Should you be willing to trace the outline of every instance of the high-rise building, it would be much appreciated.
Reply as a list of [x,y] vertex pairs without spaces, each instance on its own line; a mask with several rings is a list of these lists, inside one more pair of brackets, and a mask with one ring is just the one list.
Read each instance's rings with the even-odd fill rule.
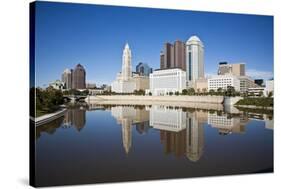
[[197,79],[200,78],[204,78],[204,46],[200,39],[196,36],[192,36],[187,40],[186,45],[186,69],[187,83],[188,87],[192,87]]
[[165,43],[164,46],[164,68],[174,68],[174,47],[173,45],[169,43]]
[[131,51],[127,42],[123,51],[122,67],[122,71],[121,74],[124,81],[128,81],[132,76],[132,72],[131,57]]
[[136,67],[136,72],[141,76],[149,76],[150,73],[152,73],[152,68],[151,68],[145,63],[140,62]]
[[164,61],[164,54],[162,50],[160,53],[160,69],[164,69],[165,68]]
[[178,40],[173,44],[169,43],[165,43],[164,46],[164,54],[162,50],[160,53],[160,69],[177,68],[179,68],[185,71],[186,69],[185,47],[185,46],[184,42]]
[[62,82],[66,83],[65,84],[65,89],[71,89],[72,87],[72,74],[73,70],[71,69],[65,69],[62,75]]
[[81,64],[78,64],[73,71],[72,78],[72,88],[75,89],[85,89],[86,87],[86,72],[84,68]]
[[226,62],[220,62],[219,65],[218,71],[218,75],[230,75],[241,76],[245,76],[245,63],[237,63],[229,64]]
[[174,44],[174,67],[176,68],[180,68],[185,71],[186,71],[186,62],[185,53],[186,55],[185,50],[185,46],[184,42],[177,40]]

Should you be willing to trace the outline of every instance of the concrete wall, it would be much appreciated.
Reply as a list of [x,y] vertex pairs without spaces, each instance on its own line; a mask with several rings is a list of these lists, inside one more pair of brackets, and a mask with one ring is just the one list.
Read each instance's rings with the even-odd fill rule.
[[224,100],[224,97],[222,96],[146,96],[126,95],[119,95],[105,96],[101,95],[99,96],[89,96],[84,100],[87,102],[102,100],[104,101],[108,100],[113,101],[154,101],[173,102],[182,102],[201,103],[207,103],[222,104]]
[[244,98],[241,97],[224,97],[224,104],[230,106],[232,106],[240,100]]

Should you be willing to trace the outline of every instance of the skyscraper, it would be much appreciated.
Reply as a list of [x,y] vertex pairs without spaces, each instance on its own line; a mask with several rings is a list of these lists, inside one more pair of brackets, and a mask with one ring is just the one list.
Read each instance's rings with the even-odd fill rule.
[[174,47],[173,45],[169,43],[165,43],[164,46],[164,68],[174,68]]
[[71,89],[72,87],[72,74],[73,70],[71,69],[65,69],[62,75],[62,82],[66,83],[65,84],[65,89]]
[[188,87],[192,87],[196,80],[204,77],[204,46],[200,39],[196,36],[192,36],[187,40],[186,45],[186,72]]
[[160,69],[179,68],[185,71],[186,69],[185,46],[184,42],[178,40],[173,44],[169,43],[165,43],[164,46],[164,51],[165,52],[161,51],[160,56]]
[[185,50],[185,46],[184,42],[177,40],[174,44],[174,67],[179,68],[180,68],[185,71],[186,71],[186,62],[185,53],[186,55]]
[[150,73],[152,73],[152,68],[151,68],[145,63],[140,62],[136,67],[136,72],[140,74],[142,76],[149,76]]
[[123,51],[123,55],[122,68],[122,77],[124,81],[128,81],[132,76],[132,72],[131,57],[131,51],[127,42]]
[[164,69],[165,68],[164,63],[164,54],[162,50],[160,53],[160,69]]
[[75,89],[85,89],[86,87],[86,72],[84,68],[81,64],[78,64],[73,71],[72,78],[72,88]]

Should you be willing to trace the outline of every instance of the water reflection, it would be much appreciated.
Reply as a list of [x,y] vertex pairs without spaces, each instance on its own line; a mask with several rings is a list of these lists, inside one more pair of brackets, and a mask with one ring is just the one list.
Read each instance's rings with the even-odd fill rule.
[[103,105],[91,105],[87,106],[70,107],[63,117],[49,123],[36,128],[36,139],[40,138],[43,133],[54,134],[58,128],[68,129],[73,127],[79,132],[86,126],[86,112],[91,111],[102,110],[100,111],[110,110],[111,116],[115,118],[117,124],[121,126],[122,142],[124,151],[128,155],[132,147],[133,139],[132,132],[134,127],[137,132],[141,135],[147,134],[151,128],[159,132],[160,138],[160,142],[163,147],[163,153],[167,155],[172,153],[176,158],[184,157],[184,156],[193,162],[199,161],[204,152],[204,126],[209,126],[212,128],[218,130],[219,135],[228,135],[233,133],[238,134],[244,134],[246,131],[246,125],[252,120],[263,120],[265,128],[268,129],[273,130],[273,115],[265,114],[243,112],[232,114],[221,111],[207,110],[200,110],[185,108],[157,105],[137,106]]
[[264,172],[273,172],[273,115],[260,112],[255,113],[243,111],[232,113],[220,109],[208,110],[174,106],[146,105],[133,106],[129,105],[111,105],[92,104],[87,106],[79,106],[69,107],[64,116],[47,124],[36,127],[36,163],[37,179],[42,185],[84,183],[149,179],[154,178],[167,178],[233,174]]

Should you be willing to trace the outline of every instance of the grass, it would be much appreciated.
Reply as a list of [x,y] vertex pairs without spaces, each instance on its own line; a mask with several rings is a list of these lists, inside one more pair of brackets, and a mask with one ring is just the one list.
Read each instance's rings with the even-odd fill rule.
[[251,105],[263,107],[273,107],[273,98],[270,98],[262,97],[260,98],[245,98],[238,101],[235,105]]

